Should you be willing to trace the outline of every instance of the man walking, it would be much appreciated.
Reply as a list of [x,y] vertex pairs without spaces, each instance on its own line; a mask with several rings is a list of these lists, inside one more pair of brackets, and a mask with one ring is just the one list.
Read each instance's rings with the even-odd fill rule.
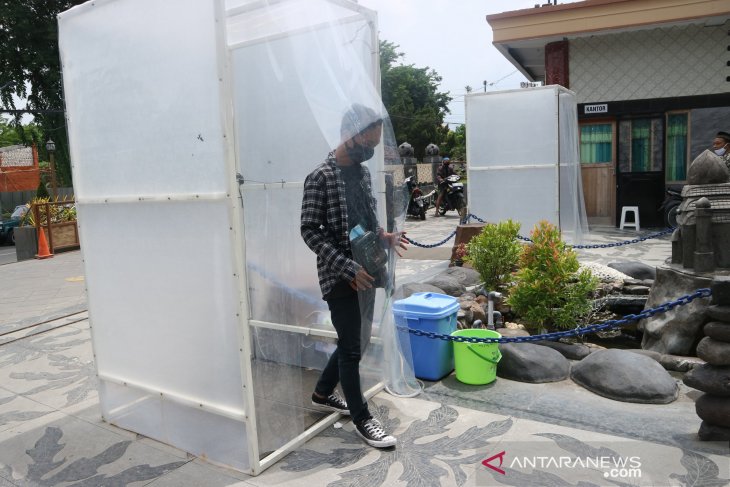
[[[380,143],[383,120],[374,110],[356,103],[347,112],[342,120],[340,145],[305,178],[300,227],[304,242],[316,253],[319,282],[323,296],[330,310],[332,322],[338,337],[337,348],[330,357],[315,387],[311,403],[319,410],[350,414],[357,434],[369,445],[379,448],[395,446],[397,440],[385,432],[380,422],[371,416],[361,389],[359,368],[360,360],[369,339],[372,322],[376,278],[354,259],[351,245],[352,235],[367,232],[377,235],[383,247],[393,249],[400,255],[398,248],[406,249],[406,241],[402,233],[388,233],[378,226],[375,200],[372,195],[370,172],[364,162],[373,157],[375,147]],[[345,396],[345,401],[334,392],[339,381]]]

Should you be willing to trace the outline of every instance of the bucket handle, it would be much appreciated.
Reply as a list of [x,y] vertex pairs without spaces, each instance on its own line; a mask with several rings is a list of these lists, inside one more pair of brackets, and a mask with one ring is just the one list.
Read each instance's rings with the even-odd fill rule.
[[502,356],[501,351],[497,350],[498,357],[494,360],[487,357],[477,352],[471,344],[468,344],[467,347],[469,351],[470,351],[482,359],[493,364],[497,365],[500,360],[501,360]]

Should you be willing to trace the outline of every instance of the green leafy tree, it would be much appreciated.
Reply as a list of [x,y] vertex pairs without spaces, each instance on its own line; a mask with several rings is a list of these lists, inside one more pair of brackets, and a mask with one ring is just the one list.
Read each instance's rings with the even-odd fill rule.
[[466,129],[464,124],[460,124],[455,130],[448,130],[440,145],[442,152],[449,155],[452,160],[458,160],[462,161],[466,160]]
[[[62,184],[71,184],[67,130],[63,110],[63,100],[58,42],[57,14],[85,1],[83,0],[1,0],[0,5],[0,88],[0,99],[4,110],[28,109],[34,112],[35,122],[45,137],[53,139],[56,145],[56,163],[58,180]],[[31,143],[33,136],[20,125],[21,113],[16,113],[14,122],[23,143]],[[36,141],[42,159],[48,159],[45,150],[45,140]],[[17,108],[12,95],[24,100],[25,105]]]
[[448,104],[451,100],[450,95],[438,91],[441,78],[436,71],[428,67],[418,68],[413,65],[397,64],[405,54],[397,51],[399,46],[383,39],[380,44],[381,85],[383,102],[390,116],[397,143],[407,141],[414,147],[416,156],[422,159],[426,145],[430,143],[437,143],[443,139],[445,130],[443,126],[444,115],[448,112]]

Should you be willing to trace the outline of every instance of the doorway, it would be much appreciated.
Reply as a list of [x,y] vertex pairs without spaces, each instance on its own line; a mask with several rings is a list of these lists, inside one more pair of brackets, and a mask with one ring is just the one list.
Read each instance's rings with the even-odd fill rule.
[[616,193],[615,145],[615,137],[616,129],[614,121],[610,120],[580,124],[580,149],[581,171],[584,198],[589,224],[600,225],[611,225],[615,223]]
[[664,115],[659,116],[621,120],[618,127],[618,183],[617,212],[624,206],[639,206],[640,223],[642,227],[662,227],[663,223],[659,209],[662,203],[664,195]]

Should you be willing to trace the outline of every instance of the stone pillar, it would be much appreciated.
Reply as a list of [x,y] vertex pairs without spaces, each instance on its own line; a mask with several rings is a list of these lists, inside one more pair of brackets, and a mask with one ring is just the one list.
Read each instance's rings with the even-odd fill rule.
[[671,239],[671,264],[682,264],[682,240],[681,231],[678,227],[672,234]]
[[549,43],[545,47],[545,85],[557,84],[566,88],[570,88],[569,75],[569,41],[558,41]]
[[710,202],[706,197],[703,197],[696,202],[695,212],[696,226],[696,241],[694,253],[694,268],[696,272],[712,272],[715,268],[715,263],[712,239],[712,210]]
[[696,401],[696,412],[702,421],[698,434],[700,441],[730,441],[730,276],[714,277],[712,288],[713,293],[712,302],[707,311],[711,321],[704,326],[703,331],[705,335],[697,347],[697,356],[707,363],[693,369],[685,375],[684,380],[686,385],[704,392]]

